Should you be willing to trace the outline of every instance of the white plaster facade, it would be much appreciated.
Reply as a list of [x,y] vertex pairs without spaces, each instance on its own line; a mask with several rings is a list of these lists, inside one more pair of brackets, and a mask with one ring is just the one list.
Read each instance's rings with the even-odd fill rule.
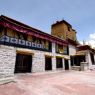
[[[70,44],[68,45],[69,47],[69,56],[77,54],[76,53],[76,46]],[[71,61],[69,59],[69,67],[71,70]]]
[[[65,70],[65,61],[63,60],[68,59],[69,65],[69,69],[71,69],[71,64],[69,58],[70,60],[70,55],[74,55],[76,52],[76,47],[75,47],[71,45],[69,45],[69,55],[65,55],[59,54],[55,52],[55,43],[52,43],[52,52],[48,52],[36,50],[21,48],[12,47],[10,46],[0,45],[0,77],[1,79],[5,78],[12,77],[14,76],[14,72],[16,59],[16,55],[19,51],[21,53],[23,52],[29,54],[31,54],[32,58],[32,67],[31,72],[44,72],[45,70],[45,56],[50,56],[52,60],[52,71],[57,70],[56,65],[56,57],[60,57],[62,58],[63,68],[61,69]],[[88,63],[89,69],[92,67],[92,64],[90,56],[90,51],[87,51],[86,56],[86,62]]]
[[72,45],[69,44],[69,55],[75,55],[76,53],[76,46]]
[[[55,43],[51,43],[53,44],[52,47],[52,52],[48,52],[36,50],[26,49],[20,48],[16,48],[16,51],[19,52],[23,52],[28,53],[32,55],[32,71],[30,72],[41,72],[45,71],[45,56],[48,56],[52,58],[52,71],[57,70],[56,67],[56,57],[61,57],[63,62],[63,71],[65,69],[64,66],[65,63],[64,62],[65,57],[66,59],[70,59],[71,58],[67,55],[57,54],[55,51]],[[70,64],[69,67],[70,69]],[[69,62],[70,62],[70,61],[69,60]]]
[[[88,69],[92,69],[95,68],[95,65],[92,64],[90,53],[92,51],[87,50],[86,56],[84,57],[86,57],[86,61],[88,64]],[[94,55],[94,61],[95,59],[95,53]]]
[[6,46],[2,46],[1,44],[0,49],[0,75],[2,75],[3,76],[4,74],[4,78],[6,73],[6,76],[10,76],[14,75],[14,68],[15,64],[16,54],[15,48]]
[[16,55],[18,52],[22,53],[22,52],[24,53],[31,54],[32,58],[32,67],[31,71],[32,70],[31,72],[44,72],[45,70],[45,56],[50,56],[52,59],[52,70],[56,70],[56,57],[60,57],[62,58],[63,66],[63,70],[64,68],[64,58],[69,59],[71,58],[67,55],[57,54],[55,51],[55,43],[53,43],[52,48],[52,52],[48,52],[36,50],[21,48],[12,47],[10,46],[0,45],[0,78],[2,78],[14,76],[15,65],[16,59]]
[[[71,68],[71,64],[69,58],[70,60],[70,55],[75,55],[76,53],[76,47],[75,47],[71,45],[69,45],[69,55],[64,55],[56,53],[55,48],[55,43],[52,43],[52,52],[48,52],[36,50],[29,49],[23,48],[18,48],[9,46],[1,45],[0,46],[0,79],[1,77],[0,81],[7,79],[9,82],[14,76],[15,65],[16,59],[16,55],[18,52],[22,53],[26,53],[32,56],[32,67],[31,72],[44,72],[45,70],[45,56],[50,56],[52,60],[52,71],[57,70],[59,70],[56,67],[56,57],[60,57],[62,58],[63,68],[60,69],[66,70],[65,69],[65,61],[63,60],[67,59],[69,63],[69,71]],[[87,51],[86,56],[86,62],[88,63],[89,69],[93,66],[92,65],[90,55],[90,51]],[[9,81],[8,79],[9,77]]]
[[5,45],[0,45],[0,81],[1,83],[3,79],[4,81],[2,82],[6,81],[10,81],[10,79],[12,79],[14,75],[15,59],[16,59],[16,51],[14,47],[4,46]]

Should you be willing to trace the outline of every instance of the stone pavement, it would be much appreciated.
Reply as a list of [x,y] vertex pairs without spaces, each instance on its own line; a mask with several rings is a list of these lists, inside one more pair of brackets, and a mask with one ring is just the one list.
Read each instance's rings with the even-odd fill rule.
[[77,71],[60,71],[56,72],[52,72],[40,73],[22,74],[16,74],[15,77],[15,82],[7,83],[9,84],[0,85],[0,95],[95,95],[95,71],[84,71],[86,72],[79,71],[81,72]]

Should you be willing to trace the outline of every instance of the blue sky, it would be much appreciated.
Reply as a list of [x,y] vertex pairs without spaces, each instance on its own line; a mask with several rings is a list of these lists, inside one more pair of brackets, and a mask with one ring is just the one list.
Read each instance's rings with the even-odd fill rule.
[[[50,34],[51,30],[51,25],[58,20],[60,20],[64,19],[70,23],[77,32],[77,36],[79,41],[87,40],[88,41],[92,40],[92,36],[91,35],[95,34],[95,0],[0,0],[0,14],[2,14],[10,17],[22,22],[31,26],[39,29]],[[93,40],[95,41],[95,36]]]

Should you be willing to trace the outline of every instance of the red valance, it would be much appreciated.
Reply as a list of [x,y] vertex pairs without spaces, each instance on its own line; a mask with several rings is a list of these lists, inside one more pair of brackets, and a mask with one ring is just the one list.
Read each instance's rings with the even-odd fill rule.
[[44,34],[43,34],[38,31],[37,32],[31,29],[27,29],[17,25],[10,23],[12,22],[4,21],[0,21],[0,25],[4,25],[2,26],[10,28],[19,32],[25,33],[29,35],[30,35],[43,39],[53,42],[55,42],[55,43],[67,46],[67,42],[64,42],[66,41],[50,36],[52,35],[46,34],[48,35]]

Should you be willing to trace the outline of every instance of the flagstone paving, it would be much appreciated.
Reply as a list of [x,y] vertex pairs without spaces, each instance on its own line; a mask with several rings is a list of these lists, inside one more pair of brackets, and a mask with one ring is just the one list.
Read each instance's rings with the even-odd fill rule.
[[78,71],[60,71],[56,72],[52,72],[40,73],[22,74],[16,74],[15,77],[15,82],[7,83],[9,84],[0,85],[0,95],[95,95],[95,71],[84,71],[86,72]]

